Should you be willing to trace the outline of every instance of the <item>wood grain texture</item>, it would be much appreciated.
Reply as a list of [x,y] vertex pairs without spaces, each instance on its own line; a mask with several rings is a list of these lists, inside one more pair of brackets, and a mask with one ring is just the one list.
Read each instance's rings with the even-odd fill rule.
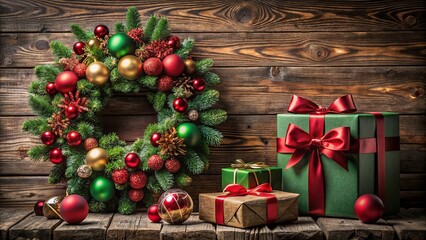
[[[313,100],[319,104],[327,105],[340,95],[353,94],[358,110],[366,112],[375,109],[382,111],[394,111],[403,114],[423,114],[426,104],[425,92],[426,72],[425,67],[408,67],[341,67],[337,68],[329,67],[255,67],[245,68],[237,67],[212,69],[222,78],[222,83],[216,87],[221,94],[219,106],[224,108],[231,114],[272,114],[284,112],[290,99],[293,94],[300,95]],[[0,115],[34,115],[26,102],[28,98],[27,90],[30,83],[36,79],[32,69],[0,69]],[[107,115],[132,115],[153,114],[154,112],[143,93],[138,94],[118,95],[112,98],[103,112]]]
[[65,222],[64,222],[54,230],[53,235],[53,240],[73,240],[77,239],[84,240],[104,240],[106,235],[106,231],[108,227],[113,216],[113,214],[97,214],[89,213],[86,219],[81,223],[77,225],[71,225]]
[[310,217],[305,217],[301,216],[303,217],[299,217],[297,221],[288,223],[284,225],[279,225],[272,229],[272,233],[273,239],[285,239],[306,240],[308,239],[313,240],[319,240],[323,239],[323,234],[320,228],[316,224],[314,220]]
[[318,225],[324,233],[327,239],[339,240],[354,239],[371,239],[394,240],[394,231],[392,227],[387,225],[383,218],[374,224],[365,224],[357,220],[346,219],[332,218],[320,218],[316,221]]
[[62,220],[56,219],[47,219],[43,216],[37,216],[33,213],[17,224],[11,228],[9,232],[9,236],[10,240],[14,240],[17,239],[21,240],[26,239],[48,240],[52,239],[53,235],[53,230],[61,224]]
[[2,208],[0,208],[0,239],[8,239],[8,232],[11,227],[18,223],[27,216],[31,214],[32,211],[28,209],[18,209],[4,208],[8,206],[1,204]]
[[396,1],[345,1],[344,5],[337,1],[320,2],[311,0],[301,2],[296,0],[288,1],[262,1],[258,0],[242,1],[180,1],[174,2],[161,0],[133,2],[129,1],[103,1],[102,5],[89,1],[80,1],[78,5],[65,1],[34,1],[30,3],[23,1],[11,1],[1,0],[2,14],[0,21],[0,29],[5,32],[18,31],[36,32],[57,31],[69,31],[68,26],[72,23],[77,23],[90,29],[99,23],[103,23],[111,26],[118,21],[122,21],[127,7],[136,6],[144,19],[151,14],[168,15],[173,31],[196,32],[203,31],[218,32],[235,32],[246,31],[250,32],[313,31],[356,31],[409,30],[425,29],[425,14],[422,1],[414,0],[400,2]]
[[199,220],[198,213],[193,213],[187,221],[182,224],[178,225],[163,224],[161,231],[161,240],[178,240],[182,239],[195,240],[201,239],[212,240],[216,239],[215,227],[213,224],[209,223]]
[[108,228],[106,238],[108,240],[123,239],[130,240],[134,240],[141,239],[142,235],[144,240],[155,240],[160,238],[161,223],[152,223],[148,218],[146,213],[137,213],[130,215],[123,215],[118,213],[114,215],[114,216]]
[[[335,32],[310,32],[308,33],[276,34],[258,33],[239,33],[222,35],[210,33],[197,33],[196,35],[188,33],[177,34],[180,38],[191,37],[196,37],[197,41],[194,49],[191,54],[195,58],[213,58],[216,66],[284,66],[321,66],[360,66],[383,65],[424,65],[426,61],[426,43],[423,35],[416,32],[407,32],[400,34],[393,32]],[[11,33],[9,34],[0,34],[0,58],[4,60],[0,63],[0,67],[32,67],[39,64],[51,63],[54,59],[49,46],[51,41],[58,40],[71,47],[75,40],[71,33]]]
[[405,209],[401,209],[400,213],[394,216],[390,216],[385,218],[387,223],[391,225],[395,230],[396,234],[400,240],[421,240],[426,238],[426,219],[418,216],[410,212]]

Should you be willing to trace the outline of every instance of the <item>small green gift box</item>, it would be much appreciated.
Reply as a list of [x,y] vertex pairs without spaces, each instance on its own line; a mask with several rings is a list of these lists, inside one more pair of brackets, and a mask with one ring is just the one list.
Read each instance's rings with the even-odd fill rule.
[[239,184],[248,189],[253,188],[263,183],[269,183],[274,190],[280,190],[282,185],[282,168],[278,167],[271,167],[262,162],[252,163],[245,163],[241,160],[237,160],[236,164],[231,164],[231,168],[222,168],[222,190],[229,184]]

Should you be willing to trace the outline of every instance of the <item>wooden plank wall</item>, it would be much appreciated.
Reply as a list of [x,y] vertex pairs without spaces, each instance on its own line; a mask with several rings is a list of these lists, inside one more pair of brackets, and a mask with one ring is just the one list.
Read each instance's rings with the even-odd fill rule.
[[[209,57],[215,60],[215,71],[222,77],[220,106],[229,112],[229,120],[220,127],[225,136],[222,146],[213,149],[210,159],[210,169],[202,175],[194,177],[194,184],[186,189],[196,198],[197,193],[220,191],[220,169],[228,165],[237,157],[252,161],[265,161],[270,165],[276,164],[275,151],[276,114],[284,112],[292,94],[305,96],[325,105],[338,96],[349,93],[353,94],[360,111],[395,111],[401,113],[401,202],[404,207],[424,207],[426,174],[425,94],[426,66],[426,12],[423,0],[387,1],[317,1],[313,0],[265,1],[210,1],[177,1],[151,0],[133,2],[127,1],[78,1],[52,0],[48,1],[0,0],[0,207],[17,207],[30,206],[38,199],[43,199],[62,192],[64,185],[47,185],[47,176],[51,163],[31,163],[26,154],[27,149],[39,143],[38,139],[21,131],[21,123],[34,115],[27,104],[27,86],[34,78],[32,68],[39,64],[50,63],[54,60],[48,45],[53,40],[60,40],[71,46],[74,41],[69,29],[70,23],[78,23],[90,29],[101,23],[112,27],[115,22],[123,19],[127,6],[136,6],[145,20],[151,13],[169,16],[172,31],[180,37],[194,37],[197,41],[192,57]],[[113,97],[104,113],[106,131],[116,131],[124,140],[131,141],[142,135],[144,127],[154,120],[153,112],[143,94]]]

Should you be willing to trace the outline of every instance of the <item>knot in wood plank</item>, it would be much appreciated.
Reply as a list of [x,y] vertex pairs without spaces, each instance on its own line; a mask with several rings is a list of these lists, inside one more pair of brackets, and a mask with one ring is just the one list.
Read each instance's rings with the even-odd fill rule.
[[417,22],[416,16],[415,18],[413,15],[410,15],[404,18],[405,25],[406,24],[411,27],[412,26],[416,24]]
[[36,49],[39,50],[46,50],[50,48],[50,45],[48,41],[46,40],[37,40],[35,44]]
[[309,52],[312,59],[318,61],[322,61],[326,59],[330,54],[330,49],[329,49],[326,47],[314,44],[310,44],[312,45],[309,45]]

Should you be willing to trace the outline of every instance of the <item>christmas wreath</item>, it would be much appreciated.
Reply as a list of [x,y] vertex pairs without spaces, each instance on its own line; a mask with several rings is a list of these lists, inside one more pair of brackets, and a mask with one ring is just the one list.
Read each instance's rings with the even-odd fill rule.
[[[26,121],[23,125],[24,130],[41,137],[43,144],[30,148],[28,155],[35,161],[50,160],[53,164],[48,180],[51,184],[67,181],[67,194],[78,194],[87,199],[91,212],[117,211],[123,214],[133,213],[137,202],[142,201],[147,207],[153,203],[152,195],[169,189],[174,186],[189,186],[192,181],[191,174],[199,174],[208,168],[208,160],[209,146],[219,145],[223,135],[213,127],[227,120],[227,113],[221,109],[211,109],[219,99],[219,92],[211,88],[220,82],[218,75],[209,71],[213,63],[211,59],[194,60],[189,55],[195,41],[189,37],[181,42],[177,36],[170,35],[167,17],[150,16],[143,28],[137,8],[129,8],[126,17],[126,23],[115,23],[115,34],[110,34],[107,25],[98,25],[93,31],[86,31],[77,25],[72,25],[71,29],[78,41],[73,46],[73,51],[58,41],[52,41],[51,47],[56,58],[56,64],[38,66],[35,68],[36,80],[32,82],[29,88],[30,95],[29,104],[38,117]],[[129,146],[114,133],[104,134],[101,125],[101,112],[110,98],[115,93],[135,93],[143,89],[148,89],[147,97],[157,114],[157,122],[148,125],[142,138],[138,139]]]

